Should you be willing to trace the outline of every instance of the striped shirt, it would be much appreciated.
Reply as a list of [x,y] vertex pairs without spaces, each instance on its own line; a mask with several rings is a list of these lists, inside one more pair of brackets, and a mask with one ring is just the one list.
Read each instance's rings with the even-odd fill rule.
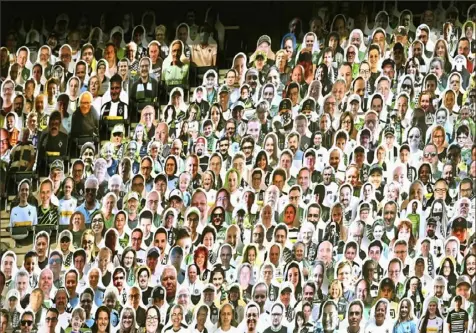
[[39,206],[37,211],[38,219],[38,225],[57,225],[59,221],[59,214],[58,207],[50,204],[50,208],[44,209],[40,206]]

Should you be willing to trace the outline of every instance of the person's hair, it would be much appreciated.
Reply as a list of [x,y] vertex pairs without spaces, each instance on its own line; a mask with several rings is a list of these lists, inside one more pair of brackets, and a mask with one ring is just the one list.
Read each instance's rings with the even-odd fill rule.
[[3,317],[3,321],[5,322],[7,327],[8,327],[10,320],[10,315],[7,309],[6,308],[2,308],[1,310],[0,308],[0,317]]
[[110,323],[110,317],[111,317],[109,308],[104,305],[99,306],[97,309],[94,317],[95,319],[92,329],[92,332],[98,332],[97,319],[98,321],[99,315],[102,311],[103,312],[107,313],[108,319],[107,327],[105,331],[107,333],[111,332],[110,331],[111,324]]

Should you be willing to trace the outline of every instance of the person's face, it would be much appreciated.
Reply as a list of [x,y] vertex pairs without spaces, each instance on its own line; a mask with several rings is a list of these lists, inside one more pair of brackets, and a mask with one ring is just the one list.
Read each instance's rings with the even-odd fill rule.
[[396,209],[395,205],[391,204],[389,204],[385,206],[384,211],[384,221],[387,226],[388,227],[389,227],[393,226],[396,216]]
[[22,333],[29,333],[32,331],[33,325],[33,316],[30,314],[24,314],[21,318],[20,324],[21,332]]
[[286,241],[286,236],[287,236],[285,231],[283,230],[278,230],[275,234],[275,241],[280,244],[284,246],[284,245]]
[[24,267],[27,271],[27,272],[31,274],[35,269],[36,265],[36,260],[38,260],[34,257],[29,257],[31,258],[27,258],[24,262]]
[[450,256],[454,258],[456,258],[458,253],[457,242],[455,241],[449,241],[445,247],[445,252],[446,256]]
[[[342,188],[339,194],[339,200],[346,208],[350,203],[351,195],[351,191],[349,187],[345,187],[343,188]],[[352,178],[351,176],[350,178]]]
[[326,241],[327,242],[322,243],[319,248],[318,251],[318,258],[326,263],[328,263],[331,261],[332,257],[332,245],[331,243]]
[[98,313],[98,318],[96,318],[97,325],[98,329],[98,332],[106,332],[109,322],[109,318],[107,312],[103,311],[100,311],[99,315]]
[[336,141],[336,148],[337,146],[340,150],[344,151],[345,143],[345,139],[343,138],[338,138]]
[[419,175],[420,180],[426,185],[429,180],[429,176],[430,178],[431,171],[429,167],[425,165],[421,167]]
[[182,47],[180,43],[175,43],[172,47],[171,53],[172,55],[172,60],[174,63],[178,63],[180,60],[180,59],[182,52]]
[[[330,67],[332,64],[333,59],[332,52],[326,52],[323,57],[323,61],[326,66]],[[332,46],[336,46],[337,42],[335,38],[331,37],[331,38],[329,41],[330,46],[334,48],[336,48]]]
[[469,300],[471,293],[471,289],[469,285],[465,284],[460,284],[456,289],[456,294],[463,297],[465,300]]
[[337,328],[339,321],[338,314],[336,309],[334,305],[329,304],[324,307],[322,318],[322,321],[323,327],[325,331],[333,331]]
[[281,307],[277,306],[274,306],[271,312],[271,318],[272,326],[274,327],[278,327],[281,323],[283,315],[283,310]]
[[429,145],[425,147],[423,155],[424,161],[429,163],[432,165],[436,165],[436,164],[438,161],[438,155],[436,149],[437,148],[432,145]]
[[464,55],[466,58],[469,54],[470,48],[469,46],[469,42],[467,40],[463,40],[458,43],[458,55]]
[[[337,82],[339,83],[334,84],[332,91],[332,93],[336,99],[337,100],[341,102],[343,98],[346,90],[346,86],[342,83]],[[343,75],[344,79],[345,77],[347,84],[348,82],[347,72],[348,66],[342,66],[340,70],[339,69],[339,74]],[[351,81],[351,77],[350,75],[350,79]]]
[[340,155],[338,151],[337,150],[333,150],[330,154],[329,159],[329,164],[335,169],[333,170],[337,170],[338,166],[340,162]]
[[142,239],[143,239],[142,233],[138,232],[133,232],[132,235],[132,239],[131,237],[132,243],[131,241],[132,246],[136,251],[140,249],[142,243]]
[[[394,250],[395,254],[395,256],[401,260],[404,263],[408,252],[407,248],[404,244],[400,244],[402,245],[395,246]],[[398,237],[400,239],[405,239],[405,240],[409,239],[410,235],[410,231],[406,228],[402,228],[399,232]]]
[[376,68],[378,64],[379,59],[379,57],[380,59],[378,50],[372,49],[369,53],[368,59],[369,57],[369,62],[372,68]]
[[417,128],[412,128],[409,133],[408,136],[409,142],[411,147],[416,148],[419,146],[421,138],[421,134],[419,129]]
[[446,107],[450,110],[452,110],[455,104],[455,97],[453,93],[447,93],[445,94],[444,103],[445,107]]
[[161,282],[163,286],[164,286],[166,290],[167,298],[170,298],[171,296],[175,296],[176,289],[177,285],[177,277],[175,271],[171,268],[169,269],[164,269],[161,279]]
[[279,260],[280,254],[279,248],[276,246],[275,246],[270,249],[269,257],[270,255],[270,262],[277,264]]

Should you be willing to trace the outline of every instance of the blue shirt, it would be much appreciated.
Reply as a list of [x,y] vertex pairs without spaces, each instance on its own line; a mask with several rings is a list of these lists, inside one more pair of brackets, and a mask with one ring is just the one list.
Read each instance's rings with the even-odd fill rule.
[[86,209],[85,204],[87,203],[85,202],[79,206],[76,210],[78,212],[82,213],[85,218],[85,223],[87,224],[91,224],[91,214],[97,210],[101,209],[100,208],[100,204],[99,201],[96,200],[94,209],[90,211]]

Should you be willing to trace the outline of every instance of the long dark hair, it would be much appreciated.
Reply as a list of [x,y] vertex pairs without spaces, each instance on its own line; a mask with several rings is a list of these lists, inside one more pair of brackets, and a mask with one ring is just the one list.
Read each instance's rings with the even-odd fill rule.
[[95,321],[93,325],[92,330],[93,333],[97,333],[98,331],[98,327],[97,323],[98,317],[101,312],[106,312],[108,316],[108,322],[106,330],[106,333],[110,333],[111,324],[110,323],[110,316],[111,318],[109,307],[108,309],[105,305],[101,305],[103,306],[98,307],[95,314]]

